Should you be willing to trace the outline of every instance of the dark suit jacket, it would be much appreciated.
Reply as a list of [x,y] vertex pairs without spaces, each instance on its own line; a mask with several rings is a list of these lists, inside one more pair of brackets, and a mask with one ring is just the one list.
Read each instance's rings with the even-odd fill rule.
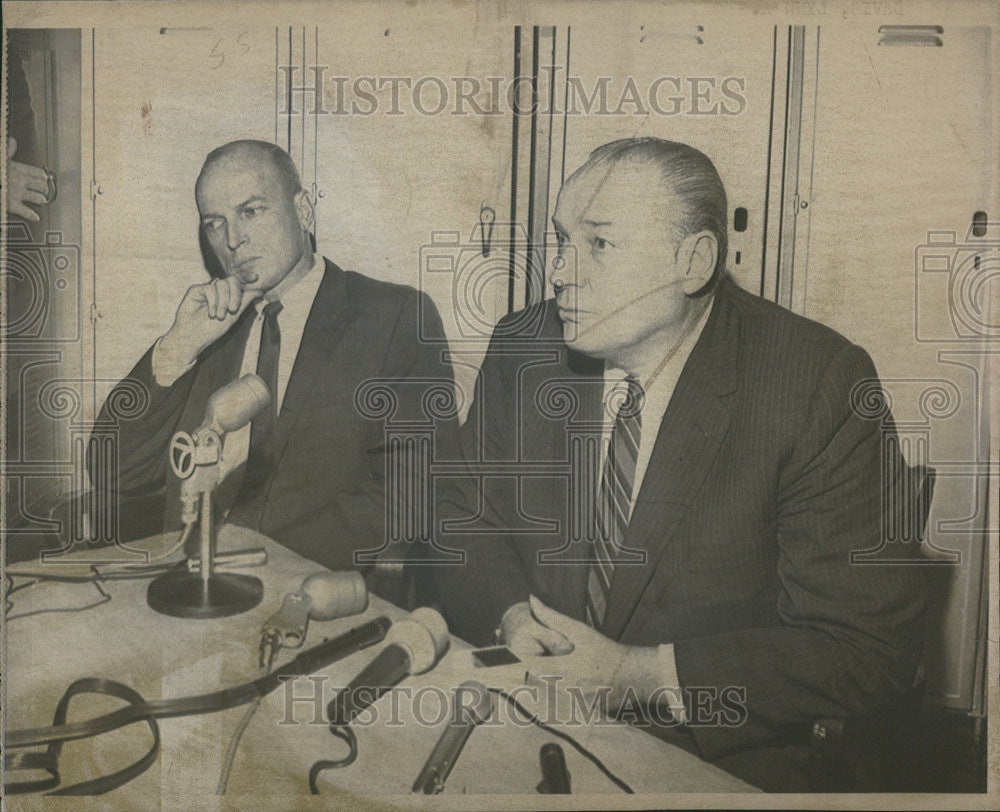
[[[868,354],[831,330],[745,292],[724,279],[703,332],[683,370],[663,419],[629,524],[624,546],[644,552],[646,564],[616,567],[603,632],[615,640],[637,645],[673,644],[689,720],[700,751],[707,758],[774,741],[819,716],[864,714],[885,706],[911,686],[918,656],[923,595],[921,572],[909,566],[852,565],[849,553],[877,547],[881,538],[882,446],[880,422],[861,418],[851,408],[851,388],[864,379],[878,379]],[[574,564],[586,542],[567,540],[591,520],[573,504],[593,497],[595,467],[574,480],[566,464],[600,415],[603,363],[567,350],[552,301],[504,320],[498,327],[480,374],[475,403],[463,431],[463,450],[484,481],[482,491],[468,487],[447,510],[444,543],[468,554],[466,566],[439,569],[438,581],[453,630],[477,643],[487,643],[504,610],[533,593],[557,610],[583,620],[586,564]],[[744,695],[746,714],[733,713],[733,697]],[[700,690],[705,707],[693,707],[692,697]]]
[[[437,444],[446,447],[457,430],[451,367],[442,357],[443,329],[431,299],[409,287],[380,282],[339,268],[327,260],[324,276],[311,309],[274,431],[263,448],[268,472],[262,487],[251,497],[244,493],[232,508],[229,520],[259,531],[299,553],[333,569],[351,568],[353,551],[379,549],[386,540],[386,469],[394,452],[386,438],[386,429],[407,420],[426,432],[437,430]],[[138,419],[120,421],[118,448],[120,462],[119,493],[122,498],[122,538],[130,538],[180,526],[179,481],[169,469],[167,447],[176,430],[190,431],[201,424],[207,399],[214,391],[238,377],[247,333],[256,311],[249,307],[239,321],[200,356],[195,366],[167,389],[153,382],[150,348],[128,376],[148,388],[150,405]],[[426,398],[443,387],[447,392],[432,414],[426,411]],[[102,420],[110,420],[109,406],[118,393],[112,391],[102,411]],[[374,387],[358,388],[372,379],[386,382]],[[396,408],[381,410],[391,400]]]

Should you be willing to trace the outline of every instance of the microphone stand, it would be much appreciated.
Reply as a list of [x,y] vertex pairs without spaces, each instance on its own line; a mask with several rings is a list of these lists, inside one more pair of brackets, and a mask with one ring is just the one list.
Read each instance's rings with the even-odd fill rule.
[[183,479],[181,495],[184,506],[182,517],[187,525],[200,520],[200,555],[199,570],[196,574],[186,570],[167,573],[151,582],[147,591],[147,604],[161,614],[186,618],[215,618],[231,616],[250,610],[262,602],[263,584],[257,577],[244,574],[214,571],[216,532],[213,515],[213,493],[219,482],[222,443],[220,431],[210,426],[198,428],[193,435],[179,431],[171,442],[170,461],[175,473]]

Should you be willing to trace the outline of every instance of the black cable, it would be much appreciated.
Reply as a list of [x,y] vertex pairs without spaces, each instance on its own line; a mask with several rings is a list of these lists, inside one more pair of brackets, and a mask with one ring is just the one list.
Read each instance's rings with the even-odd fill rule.
[[[258,709],[262,699],[258,695],[250,704],[240,720],[230,739],[227,749],[217,786],[216,795],[225,795],[236,752],[242,737],[250,722]],[[264,674],[269,673],[270,665],[265,665]]]
[[533,724],[545,731],[567,742],[582,755],[593,763],[604,775],[624,792],[630,794],[634,794],[634,790],[625,782],[613,774],[598,757],[580,744],[571,736],[544,723],[534,714],[525,708],[512,696],[500,689],[494,688],[487,688],[487,690],[502,697],[519,712]]
[[205,694],[169,699],[146,700],[106,714],[79,722],[68,723],[58,722],[48,727],[8,731],[5,744],[7,749],[19,748],[92,737],[142,720],[174,717],[219,711],[245,704],[276,689],[287,679],[310,673],[364,648],[382,641],[391,623],[387,617],[381,616],[337,637],[302,652],[283,666],[251,682]]
[[348,766],[356,760],[358,752],[356,736],[352,728],[347,725],[343,725],[331,723],[329,729],[334,736],[341,739],[347,743],[349,748],[348,755],[338,760],[320,760],[314,763],[310,769],[308,776],[309,789],[312,795],[320,795],[316,780],[321,772],[328,769],[342,768]]
[[[91,575],[64,575],[49,573],[30,573],[5,571],[4,577],[8,587],[5,592],[4,618],[6,622],[27,617],[51,613],[73,613],[87,610],[105,604],[113,598],[101,585],[101,582],[123,580],[143,580],[161,575],[184,566],[185,561],[175,563],[136,567],[120,571],[104,572],[95,565],[90,565]],[[27,588],[45,583],[64,583],[93,584],[102,597],[98,600],[83,606],[50,608],[37,610],[10,615],[15,603],[10,599],[10,595]],[[15,585],[13,577],[23,577],[32,579],[24,583]]]
[[[83,606],[73,607],[58,607],[35,610],[5,616],[5,622],[9,622],[13,620],[49,613],[72,613],[84,611],[104,604],[110,601],[112,597],[101,585],[100,581],[94,580],[90,581],[103,597],[93,602]],[[8,601],[7,611],[13,608],[13,601]],[[21,586],[31,586],[41,582],[40,581],[36,581]],[[16,591],[15,588],[10,591]]]

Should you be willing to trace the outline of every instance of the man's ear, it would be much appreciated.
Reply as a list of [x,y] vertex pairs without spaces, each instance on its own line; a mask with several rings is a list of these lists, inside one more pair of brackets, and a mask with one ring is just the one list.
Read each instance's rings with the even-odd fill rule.
[[696,294],[705,288],[712,279],[715,269],[719,250],[717,237],[711,232],[706,230],[685,237],[680,247],[679,256],[686,262],[685,275],[683,286],[684,293],[690,296]]
[[306,190],[302,189],[294,196],[294,202],[301,227],[305,231],[311,229],[315,214],[313,204],[310,196]]

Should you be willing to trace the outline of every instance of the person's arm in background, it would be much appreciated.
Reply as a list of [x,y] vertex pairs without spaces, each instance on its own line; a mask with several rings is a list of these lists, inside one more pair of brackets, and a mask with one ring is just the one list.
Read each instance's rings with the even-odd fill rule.
[[38,154],[38,142],[31,96],[23,65],[26,49],[19,32],[11,30],[8,34],[7,67],[8,107],[7,141],[5,147],[7,161],[6,194],[7,214],[20,217],[32,223],[38,223],[40,218],[32,207],[47,203],[48,182]]
[[[446,480],[437,503],[437,536],[441,545],[462,552],[465,562],[437,567],[434,572],[445,614],[453,633],[475,645],[492,645],[498,627],[507,643],[523,653],[540,653],[544,650],[565,651],[563,636],[543,626],[532,615],[527,602],[531,590],[529,579],[505,529],[518,521],[505,513],[509,494],[493,493],[506,485],[471,475]],[[506,355],[502,349],[514,314],[498,323],[477,378],[473,402],[461,431],[462,458],[467,463],[516,459],[520,417],[513,407],[517,385],[517,356]],[[454,525],[474,518],[477,532],[466,532]],[[442,532],[442,525],[453,528]]]

